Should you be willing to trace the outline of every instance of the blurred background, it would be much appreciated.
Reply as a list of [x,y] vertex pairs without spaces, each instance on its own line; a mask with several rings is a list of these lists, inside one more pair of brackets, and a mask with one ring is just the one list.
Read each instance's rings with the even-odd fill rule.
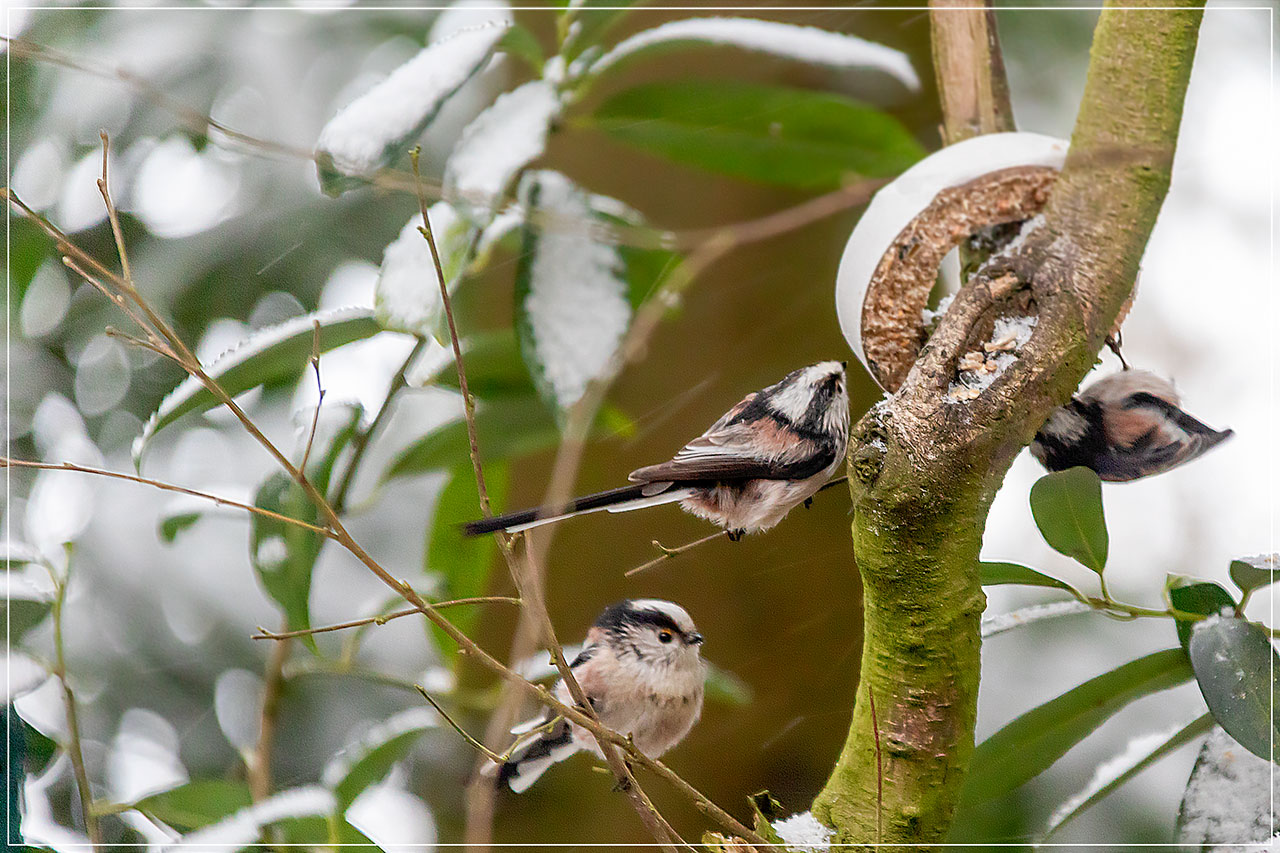
[[[309,152],[327,119],[441,33],[440,12],[210,6],[186,9],[6,9],[8,33],[57,50],[83,68],[13,56],[8,66],[6,172],[15,191],[105,263],[115,255],[96,185],[103,127],[117,153],[113,180],[138,285],[208,360],[259,328],[323,307],[370,304],[382,252],[417,206],[412,196],[364,188],[333,200],[320,194],[312,161],[283,151],[211,143],[156,95],[294,151]],[[1274,550],[1275,106],[1270,10],[1210,6],[1204,20],[1169,196],[1144,260],[1136,305],[1124,328],[1129,363],[1173,377],[1193,415],[1238,435],[1205,459],[1157,479],[1106,488],[1112,593],[1135,604],[1158,604],[1168,571],[1224,581],[1230,558]],[[174,497],[136,484],[11,469],[3,507],[6,540],[76,542],[65,618],[68,667],[80,701],[88,771],[100,795],[122,803],[186,780],[242,776],[241,750],[251,747],[268,647],[249,635],[280,620],[251,567],[247,520],[232,511],[211,512],[168,543],[157,526],[174,512]],[[562,640],[577,641],[604,605],[624,597],[667,597],[686,606],[707,638],[704,655],[743,682],[749,702],[716,701],[668,763],[716,801],[745,819],[745,796],[766,788],[790,811],[807,809],[843,744],[857,678],[861,603],[843,489],[832,489],[767,535],[713,543],[630,580],[622,572],[655,556],[652,539],[672,547],[707,534],[707,526],[671,507],[625,515],[595,515],[562,526],[549,562],[548,601]],[[836,266],[857,209],[734,253],[704,273],[610,396],[635,429],[590,444],[578,484],[581,492],[614,487],[635,467],[665,458],[744,395],[807,363],[850,357],[831,304]],[[8,222],[7,455],[131,470],[130,445],[181,371],[103,334],[122,319],[95,291],[70,277],[30,222]],[[562,171],[590,190],[625,201],[656,225],[679,230],[742,221],[801,202],[806,194],[723,177],[649,158],[591,129],[558,132],[538,165]],[[978,738],[1043,700],[1131,658],[1176,643],[1171,624],[1118,623],[1090,613],[998,636],[985,647]],[[427,584],[424,552],[443,473],[378,482],[397,451],[460,411],[456,394],[431,388],[406,391],[355,483],[350,529],[396,575]],[[415,693],[366,678],[333,675],[295,643],[275,755],[277,788],[314,784],[331,756],[392,714],[421,704]],[[1084,81],[1095,11],[1022,8],[998,14],[1019,129],[1068,137]],[[1128,739],[1188,719],[1198,700],[1191,684],[1135,703],[1052,769],[991,810],[963,816],[955,840],[1024,841]],[[460,839],[462,792],[474,755],[452,731],[431,730],[363,805],[382,847]],[[648,840],[626,801],[581,757],[550,772],[525,796],[500,795],[496,841],[625,843]],[[272,468],[270,458],[231,420],[216,411],[158,435],[147,453],[146,475],[247,501]],[[939,145],[926,11],[866,7],[743,14],[855,34],[906,52],[924,84],[921,92],[881,103],[930,151]],[[1196,748],[1187,746],[1074,823],[1058,840],[1122,844],[1167,841]],[[995,502],[983,557],[1023,562],[1092,590],[1096,579],[1043,544],[1026,504],[1039,468],[1024,452]],[[840,87],[832,73],[757,55],[710,51],[647,62],[626,80],[712,75],[825,90]],[[358,400],[373,410],[413,341],[387,332],[322,358],[327,401]],[[370,630],[359,655],[361,670],[452,686],[423,627],[407,618]],[[310,599],[313,625],[374,613],[386,590],[348,555],[330,547],[317,565]],[[58,691],[33,661],[49,654],[51,634],[42,624],[9,654],[8,689],[24,719],[49,735],[65,730]],[[424,172],[437,177],[463,126],[524,72],[506,59],[466,85],[424,136]],[[57,848],[75,841],[69,768],[57,766],[26,788],[29,840]],[[295,446],[313,376],[248,394],[246,409],[282,447]],[[486,328],[511,324],[513,253],[506,253],[461,298],[460,312]],[[507,508],[536,504],[546,484],[552,454],[543,451],[513,464]],[[479,20],[509,15],[551,45],[555,12],[476,4],[465,13]],[[645,786],[676,828],[696,838],[705,819],[658,782]],[[476,734],[483,730],[487,675],[463,663],[457,693],[482,697],[459,717]],[[477,640],[504,657],[514,619],[497,608],[481,611]],[[113,841],[144,843],[168,837],[136,814],[110,824]],[[639,8],[619,24],[611,39],[693,13]],[[989,590],[989,613],[1053,596],[1005,587]],[[881,397],[855,361],[851,381],[855,417]],[[1259,593],[1249,612],[1262,618],[1275,602]],[[511,593],[504,569],[493,571],[492,592]],[[126,69],[148,86],[93,72]],[[1099,372],[1119,369],[1105,354]]]

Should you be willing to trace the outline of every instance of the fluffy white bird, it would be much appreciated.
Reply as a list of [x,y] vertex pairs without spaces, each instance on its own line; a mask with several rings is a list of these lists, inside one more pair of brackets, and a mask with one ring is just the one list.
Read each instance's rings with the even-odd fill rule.
[[831,361],[795,370],[776,384],[748,395],[701,435],[688,443],[670,461],[637,469],[628,476],[633,485],[578,498],[561,514],[544,517],[537,508],[467,523],[463,530],[472,535],[504,530],[514,532],[590,512],[605,510],[619,512],[678,501],[685,510],[725,528],[735,540],[747,532],[760,532],[775,526],[793,507],[814,495],[842,464],[848,442],[849,416],[845,363]]
[[[606,609],[588,632],[583,649],[571,664],[572,672],[602,723],[620,733],[630,735],[638,749],[655,759],[680,742],[701,716],[706,672],[699,651],[703,640],[686,610],[673,603],[652,598],[620,601]],[[525,736],[504,765],[487,765],[485,770],[518,792],[526,790],[548,767],[583,749],[600,755],[598,744],[589,732],[549,712],[513,729],[512,734]],[[568,705],[574,702],[563,682],[557,684],[555,696]]]
[[1171,382],[1142,370],[1126,370],[1098,380],[1064,406],[1056,409],[1034,438],[1030,448],[1033,455],[1051,472],[1082,465],[1095,471],[1102,480],[1117,482],[1131,481],[1166,471],[1195,459],[1231,436],[1232,430],[1215,431],[1181,409],[1178,395]]

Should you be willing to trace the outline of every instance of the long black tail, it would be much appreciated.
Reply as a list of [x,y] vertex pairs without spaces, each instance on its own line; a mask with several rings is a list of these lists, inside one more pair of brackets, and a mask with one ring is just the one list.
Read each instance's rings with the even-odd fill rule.
[[543,518],[561,518],[583,512],[601,509],[646,497],[643,491],[648,485],[641,483],[618,488],[582,497],[572,501],[562,513],[554,516],[544,516],[542,508],[534,508],[495,517],[468,522],[463,525],[463,531],[468,535],[475,536],[526,525]]

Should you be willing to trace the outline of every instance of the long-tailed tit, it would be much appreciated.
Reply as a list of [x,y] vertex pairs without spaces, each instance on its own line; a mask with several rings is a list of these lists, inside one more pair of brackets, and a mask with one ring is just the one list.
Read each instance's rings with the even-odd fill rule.
[[722,526],[737,540],[743,533],[764,531],[776,525],[791,508],[813,496],[842,464],[848,440],[849,414],[844,362],[824,362],[791,372],[779,383],[748,395],[700,436],[684,446],[670,461],[638,469],[629,475],[632,485],[572,500],[563,514],[540,518],[538,508],[468,523],[463,529],[473,535],[502,530],[515,532],[576,515],[603,510],[618,512],[679,501],[686,511]]
[[[588,632],[584,648],[569,666],[601,723],[622,734],[631,736],[638,750],[655,759],[680,742],[697,722],[702,709],[706,671],[699,652],[703,639],[685,609],[673,603],[652,598],[620,601],[606,609]],[[597,742],[588,731],[549,712],[512,729],[512,734],[524,737],[505,764],[485,766],[486,775],[497,774],[499,784],[506,782],[516,793],[526,790],[548,767],[583,749],[601,755]],[[555,696],[566,704],[574,704],[568,689],[562,681],[556,685]]]
[[1050,472],[1081,465],[1093,469],[1103,481],[1123,482],[1161,473],[1196,458],[1232,435],[1232,430],[1215,431],[1181,409],[1178,396],[1171,383],[1146,371],[1127,370],[1098,380],[1064,406],[1055,410],[1031,443],[1031,452]]

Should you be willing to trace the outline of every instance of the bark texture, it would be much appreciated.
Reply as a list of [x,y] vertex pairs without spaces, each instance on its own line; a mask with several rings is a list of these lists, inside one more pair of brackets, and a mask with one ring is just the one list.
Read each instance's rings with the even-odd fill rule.
[[[864,589],[865,631],[861,676],[848,739],[830,779],[814,804],[814,816],[836,830],[838,843],[929,846],[945,840],[972,752],[979,672],[979,622],[985,599],[976,572],[981,539],[991,501],[1016,453],[1027,444],[1053,408],[1065,402],[1093,363],[1135,279],[1141,255],[1165,196],[1203,4],[1183,0],[1154,9],[1106,7],[1095,31],[1087,83],[1067,163],[1049,198],[1044,223],[1029,235],[1017,253],[991,262],[964,288],[893,398],[869,412],[855,427],[849,460],[854,507],[853,540]],[[1036,315],[1036,331],[1007,370],[974,400],[947,399],[961,357],[985,341],[996,316]]]

